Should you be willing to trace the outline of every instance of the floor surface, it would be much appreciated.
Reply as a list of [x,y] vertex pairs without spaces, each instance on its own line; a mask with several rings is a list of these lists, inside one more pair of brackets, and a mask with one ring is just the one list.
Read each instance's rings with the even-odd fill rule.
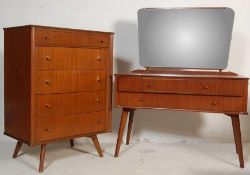
[[[103,158],[98,157],[97,153],[91,141],[87,138],[76,139],[75,147],[71,149],[70,143],[65,141],[51,144],[47,146],[45,161],[45,166],[44,175],[75,175],[79,174],[86,175],[169,175],[241,175],[250,174],[250,143],[244,143],[245,169],[240,169],[238,159],[233,143],[183,143],[171,144],[141,143],[133,143],[128,146],[123,144],[121,148],[120,157],[116,158],[113,157],[115,146],[115,142],[100,143],[105,155]],[[0,141],[0,175],[31,175],[38,174],[39,152],[39,147],[28,148],[25,144],[22,148],[17,159],[11,159],[15,145],[15,141]]]

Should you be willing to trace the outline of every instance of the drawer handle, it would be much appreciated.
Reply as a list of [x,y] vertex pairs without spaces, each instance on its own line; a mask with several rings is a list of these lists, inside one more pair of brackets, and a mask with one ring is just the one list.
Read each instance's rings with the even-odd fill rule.
[[102,43],[106,42],[104,40],[100,40],[101,44]]
[[45,104],[46,108],[51,108],[50,104],[46,104],[46,106]]
[[47,128],[46,130],[45,128],[45,131],[50,132],[53,130],[51,128]]
[[97,58],[98,61],[101,61],[101,57],[99,55]]
[[47,80],[44,82],[48,85],[51,85],[52,83],[52,81],[51,80]]
[[98,120],[98,124],[101,124],[103,122],[100,120]]
[[100,99],[98,97],[96,100],[97,103],[100,103]]
[[101,78],[99,77],[97,77],[97,81],[100,83],[101,82]]
[[144,102],[145,100],[142,96],[139,100],[140,102]]
[[153,87],[153,83],[149,83],[148,86],[149,87]]
[[215,101],[213,102],[212,103],[213,106],[217,105],[217,102]]
[[208,89],[208,85],[206,84],[204,87],[204,89]]
[[46,60],[49,61],[53,60],[52,59],[50,56],[46,56]]
[[50,39],[48,35],[45,35],[44,38],[45,40],[49,40]]

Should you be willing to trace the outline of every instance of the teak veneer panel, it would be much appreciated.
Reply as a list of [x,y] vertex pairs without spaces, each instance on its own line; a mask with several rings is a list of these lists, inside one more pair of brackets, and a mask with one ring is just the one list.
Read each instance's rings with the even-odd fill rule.
[[82,133],[87,133],[104,132],[105,126],[105,112],[91,112],[93,113],[88,113],[73,115],[69,115],[65,116],[48,118],[40,119],[36,119],[36,142],[43,142],[47,140],[52,140],[59,139],[65,137],[65,138],[80,135],[84,134]]
[[65,70],[92,69],[102,69],[107,70],[107,65],[109,57],[109,52],[111,52],[107,49],[103,49],[83,48],[71,48],[51,47],[36,47],[35,55],[36,69],[39,70]]
[[212,95],[235,96],[243,96],[244,80],[219,79],[203,78],[195,78],[197,79],[189,78],[169,78],[159,77],[153,78],[155,77],[126,76],[120,76],[117,80],[118,91],[133,92],[146,92],[165,93],[198,94]]
[[66,70],[68,71],[37,71],[36,73],[37,77],[36,92],[37,94],[58,93],[76,92],[83,91],[95,91],[106,90],[107,88],[107,71],[101,70],[80,70],[82,71],[74,70],[70,71]]
[[51,29],[39,29],[39,27],[36,31],[35,38],[35,44],[38,46],[50,46],[71,47],[89,47],[104,48],[108,48],[110,45],[110,36],[105,34],[99,34],[84,32],[75,32],[59,30]]
[[36,95],[37,101],[37,117],[59,116],[73,114],[78,114],[88,112],[101,111],[105,110],[106,102],[106,93],[104,91],[100,91],[96,92],[79,92],[75,93],[57,94]]
[[30,143],[32,139],[32,127],[33,123],[30,117],[32,113],[32,100],[31,102],[32,94],[32,89],[31,85],[32,81],[30,74],[32,71],[31,65],[32,63],[30,59],[32,57],[32,53],[31,32],[32,32],[31,28],[21,28],[19,29],[5,30],[4,33],[4,129],[4,133],[9,135],[13,137]]
[[[184,74],[178,74],[175,78],[174,75],[158,76],[153,74],[141,75],[132,73],[130,74],[116,74],[116,92],[115,105],[120,107],[133,108],[163,108],[181,110],[189,110],[211,112],[236,113],[247,114],[247,98],[248,78],[240,76],[236,74],[232,77],[220,75],[216,77],[211,77],[209,73],[208,75],[202,74],[199,78],[199,73],[195,74],[193,72],[187,77],[187,72]],[[141,98],[145,98],[145,101],[142,102]],[[214,101],[216,105],[211,105]]]
[[155,108],[170,109],[179,110],[200,111],[213,112],[234,113],[240,113],[245,110],[243,110],[242,97],[215,96],[190,95],[172,94],[164,94],[156,93],[158,94],[146,93],[132,93],[119,92],[117,95],[117,101],[120,103],[117,105],[127,108]]

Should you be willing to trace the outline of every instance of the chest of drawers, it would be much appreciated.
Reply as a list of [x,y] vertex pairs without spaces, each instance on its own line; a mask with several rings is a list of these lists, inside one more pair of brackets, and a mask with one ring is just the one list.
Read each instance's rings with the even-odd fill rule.
[[96,134],[107,132],[111,131],[112,70],[113,34],[114,33],[57,28],[40,26],[21,26],[21,27],[4,28],[4,78],[5,129],[4,133],[9,136],[18,140],[15,152],[13,156],[15,158],[23,142],[31,146],[41,145],[41,152],[40,171],[43,171],[44,151],[47,143],[63,139],[70,139],[73,146],[73,138],[84,136],[90,136],[94,142],[99,154],[102,155]]

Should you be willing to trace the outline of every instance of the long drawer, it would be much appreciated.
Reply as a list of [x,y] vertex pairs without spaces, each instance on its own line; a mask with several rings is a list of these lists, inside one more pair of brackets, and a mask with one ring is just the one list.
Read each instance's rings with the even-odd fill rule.
[[105,95],[106,93],[102,91],[97,91],[99,92],[84,92],[76,93],[58,94],[40,95],[36,95],[36,104],[37,106],[36,111],[37,117],[59,116],[73,114],[78,114],[88,112],[101,111],[105,110],[106,102],[106,97]]
[[52,70],[85,69],[107,69],[107,65],[109,57],[109,50],[105,49],[101,49],[81,48],[74,48],[54,47],[36,47],[35,56],[36,69],[39,70]]
[[65,116],[48,118],[40,119],[36,119],[35,128],[36,132],[35,133],[36,138],[36,142],[39,142],[51,140],[58,139],[66,137],[70,137],[74,136],[81,135],[93,132],[97,132],[104,131],[105,127],[105,117],[106,113],[103,111],[104,112],[99,112],[87,113],[76,115],[69,115]]
[[120,92],[116,92],[116,105],[121,107],[152,108],[164,108],[168,109],[185,110],[183,109],[190,110],[198,111],[217,112],[244,112],[245,107],[243,107],[243,101],[242,97],[235,97],[217,96],[213,96],[191,95],[179,95],[175,94],[145,93],[134,93]]
[[71,47],[90,47],[105,48],[109,47],[110,43],[110,40],[109,35],[102,34],[100,33],[80,32],[75,32],[65,31],[53,29],[36,29],[35,34],[35,44],[38,46],[50,46]]
[[58,93],[76,92],[83,91],[97,91],[104,90],[106,89],[107,77],[107,72],[103,70],[83,70],[79,71],[76,70],[72,71],[37,71],[36,88],[36,90],[37,94]]
[[243,80],[218,79],[200,78],[195,79],[195,78],[190,79],[188,78],[162,78],[156,77],[158,78],[150,77],[122,76],[117,78],[117,90],[127,92],[144,92],[165,93],[188,94],[195,94],[214,95],[237,96],[242,96],[244,92],[244,85]]

